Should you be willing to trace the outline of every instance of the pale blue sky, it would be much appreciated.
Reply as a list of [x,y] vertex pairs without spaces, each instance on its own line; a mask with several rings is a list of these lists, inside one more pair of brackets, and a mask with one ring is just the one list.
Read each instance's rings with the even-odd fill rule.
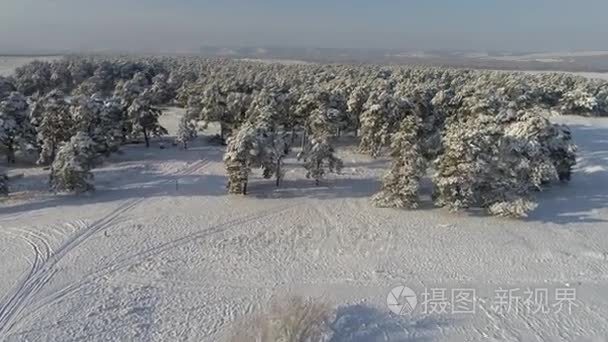
[[386,47],[416,50],[428,49],[523,50],[608,50],[608,0],[349,0],[217,0],[0,0],[0,53],[7,50],[56,48],[78,50],[103,49],[194,50],[203,45],[256,46],[363,47]]

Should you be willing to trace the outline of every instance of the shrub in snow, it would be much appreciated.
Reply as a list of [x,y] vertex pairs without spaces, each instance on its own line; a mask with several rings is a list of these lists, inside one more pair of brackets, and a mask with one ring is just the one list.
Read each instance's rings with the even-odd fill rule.
[[327,304],[310,300],[295,297],[281,302],[275,301],[271,306],[267,312],[258,315],[249,320],[236,325],[236,328],[229,341],[232,342],[250,342],[254,341],[271,342],[318,342],[330,340],[331,335],[330,322],[333,314],[330,308]]
[[15,163],[15,151],[20,146],[24,146],[33,141],[34,133],[29,121],[28,111],[28,105],[24,96],[17,92],[12,92],[4,99],[0,99],[0,143],[6,148],[7,160],[8,163]]
[[91,170],[95,165],[97,158],[97,154],[93,140],[83,132],[79,132],[67,142],[62,145],[51,167],[50,182],[50,187],[52,191],[63,192],[73,192],[80,193],[94,190],[93,177]]

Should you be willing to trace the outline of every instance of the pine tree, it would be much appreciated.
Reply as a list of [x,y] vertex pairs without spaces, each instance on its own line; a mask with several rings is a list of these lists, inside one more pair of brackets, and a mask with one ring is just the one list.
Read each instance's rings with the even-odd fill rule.
[[364,106],[367,101],[369,96],[368,92],[364,86],[358,86],[351,92],[348,98],[347,105],[348,112],[352,126],[353,131],[357,134],[360,127],[360,118],[364,110]]
[[212,84],[206,88],[199,98],[200,101],[201,115],[200,119],[203,121],[205,126],[212,122],[218,122],[220,125],[220,138],[223,142],[230,128],[232,123],[232,113],[227,112],[227,100],[225,94],[217,84]]
[[435,201],[439,206],[446,206],[453,210],[465,209],[475,207],[487,209],[491,215],[523,217],[537,206],[531,198],[531,191],[540,189],[544,183],[557,178],[557,172],[549,155],[538,143],[526,139],[525,134],[535,123],[524,118],[523,121],[512,124],[500,122],[500,118],[485,115],[479,115],[450,124],[444,137],[445,152],[436,160],[434,180],[436,186]]
[[0,100],[2,100],[7,97],[13,92],[17,90],[13,83],[11,79],[1,76],[0,77]]
[[144,138],[146,147],[150,146],[149,140],[151,136],[160,136],[168,133],[166,129],[160,125],[158,119],[162,113],[158,108],[151,106],[147,99],[144,97],[139,97],[134,100],[128,109],[128,114],[129,120],[132,124],[132,130],[131,134],[135,136],[142,134]]
[[407,112],[408,104],[401,99],[391,94],[388,89],[381,90],[372,93],[365,105],[365,108],[360,118],[360,132],[361,138],[359,150],[374,157],[379,156],[384,148],[390,145],[390,137],[399,126],[399,122]]
[[152,78],[152,84],[150,89],[151,95],[151,103],[155,105],[161,105],[169,103],[172,99],[176,96],[175,91],[172,86],[168,81],[167,75],[163,74],[158,74]]
[[50,63],[36,60],[34,61],[19,67],[15,69],[14,75],[15,85],[18,91],[26,96],[32,95],[35,93],[44,93],[51,88],[52,84],[51,79],[52,73]]
[[284,133],[280,131],[277,123],[278,113],[272,102],[263,103],[259,102],[252,105],[250,112],[250,121],[244,123],[236,134],[228,139],[228,144],[224,160],[229,176],[229,192],[246,194],[248,177],[253,168],[262,168],[264,178],[275,177],[277,186],[279,186],[284,174],[282,167],[284,157],[290,152]]
[[421,135],[420,118],[413,116],[408,116],[402,122],[399,131],[392,136],[391,153],[393,158],[390,170],[383,178],[382,190],[372,198],[374,204],[380,207],[413,208],[418,207],[420,181],[425,174],[427,164],[420,145]]
[[98,94],[88,97],[77,99],[71,109],[75,125],[76,130],[85,133],[91,137],[95,144],[96,151],[107,156],[111,153],[117,151],[122,139],[122,130],[124,126],[124,115],[119,100],[115,98],[105,100]]
[[117,84],[114,92],[114,96],[123,100],[122,105],[127,108],[137,99],[141,99],[142,94],[150,87],[150,82],[144,73],[140,72],[136,72],[132,78],[126,81],[121,81]]
[[11,92],[5,99],[0,101],[0,143],[5,146],[6,150],[8,163],[15,163],[15,152],[18,146],[24,146],[33,141],[34,131],[30,124],[27,110],[28,105],[24,96],[17,92]]
[[96,143],[98,144],[98,151],[107,156],[111,153],[116,152],[124,141],[124,134],[125,122],[128,121],[127,114],[122,106],[119,98],[112,97],[104,100],[102,109],[100,115],[99,126],[103,128],[98,131]]
[[190,118],[186,113],[181,118],[179,123],[178,130],[176,138],[176,142],[181,144],[184,149],[188,149],[189,143],[197,137],[197,126],[195,121]]
[[258,144],[255,127],[249,123],[245,123],[236,134],[232,136],[228,139],[224,160],[229,179],[228,182],[228,192],[234,194],[247,194],[247,189],[248,179],[251,168],[255,166],[257,160],[261,154],[262,147]]
[[93,140],[83,132],[79,132],[67,142],[62,145],[51,167],[50,182],[50,187],[52,191],[61,192],[71,192],[80,193],[94,190],[93,177],[91,170],[94,166],[97,160],[97,155]]
[[302,151],[298,155],[298,159],[304,161],[304,166],[307,171],[305,177],[314,179],[316,185],[319,185],[327,172],[334,172],[339,173],[343,167],[343,163],[339,158],[334,155],[335,151],[329,141],[328,137],[316,137],[311,139]]
[[335,151],[330,141],[330,139],[336,127],[333,120],[339,110],[330,106],[331,103],[329,93],[321,91],[305,99],[301,104],[305,107],[304,112],[309,110],[306,126],[306,130],[310,138],[298,155],[298,160],[304,161],[304,166],[307,171],[306,177],[314,179],[317,186],[328,171],[338,173],[341,171],[343,164],[339,158],[335,156]]
[[62,143],[68,141],[72,135],[74,128],[74,123],[70,113],[69,104],[66,102],[64,93],[60,91],[52,91],[40,100],[34,108],[32,115],[37,132],[37,138],[41,147],[40,155],[38,161],[39,164],[47,164],[52,163],[59,147]]

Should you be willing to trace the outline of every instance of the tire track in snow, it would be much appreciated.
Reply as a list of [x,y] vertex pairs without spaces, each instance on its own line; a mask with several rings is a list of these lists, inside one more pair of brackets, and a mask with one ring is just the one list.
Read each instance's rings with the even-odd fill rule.
[[[213,226],[202,231],[184,236],[131,255],[126,256],[113,264],[102,268],[85,276],[79,282],[74,283],[37,301],[35,308],[31,308],[24,318],[26,318],[41,310],[51,304],[77,291],[85,285],[94,283],[98,279],[109,274],[120,271],[148,258],[159,255],[164,252],[172,249],[212,235],[224,232],[229,229],[238,227],[243,224],[279,214],[291,209],[299,206],[301,204],[293,204],[291,205],[272,208],[266,210],[248,215]],[[171,284],[164,284],[163,287],[171,287]]]
[[[120,222],[120,217],[144,202],[146,198],[135,198],[127,201],[86,228],[79,231],[61,244],[56,250],[52,251],[48,242],[38,235],[35,236],[40,239],[46,247],[46,253],[42,253],[40,247],[33,241],[22,236],[31,246],[34,251],[35,256],[30,270],[20,282],[0,300],[0,336],[6,335],[15,325],[15,317],[19,316],[28,305],[32,305],[33,298],[51,279],[56,272],[55,267],[65,256],[88,240],[92,236],[105,230]],[[191,175],[204,168],[209,164],[209,160],[203,159],[190,164],[175,175],[182,176]],[[169,184],[173,181],[173,177],[169,177],[163,184]]]

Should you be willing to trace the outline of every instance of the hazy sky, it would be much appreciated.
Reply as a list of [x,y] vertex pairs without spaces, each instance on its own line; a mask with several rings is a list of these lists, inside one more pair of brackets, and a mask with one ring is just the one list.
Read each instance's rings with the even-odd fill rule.
[[115,49],[166,51],[195,50],[204,45],[251,46],[365,47],[386,47],[416,50],[428,49],[577,50],[608,50],[608,0],[332,0],[98,0],[0,0],[0,53],[25,50],[66,49],[74,50]]

